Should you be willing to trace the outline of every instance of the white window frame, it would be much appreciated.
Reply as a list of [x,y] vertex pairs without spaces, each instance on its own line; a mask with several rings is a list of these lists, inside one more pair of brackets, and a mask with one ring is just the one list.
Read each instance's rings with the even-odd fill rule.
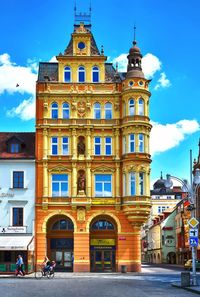
[[[105,115],[105,119],[109,119],[108,120],[113,118],[113,112],[112,103],[111,102],[107,102],[106,104],[105,102],[104,111]],[[107,118],[106,115],[106,111],[111,111],[111,118]],[[106,106],[109,105],[109,108]]]
[[[136,172],[129,172],[129,196],[135,196],[136,194]],[[131,192],[131,185],[133,181],[135,185],[134,188],[135,186],[135,192],[133,195]],[[133,175],[134,178],[132,178]]]
[[[65,119],[69,119],[70,118],[70,106],[68,102],[63,102],[62,107],[62,118]],[[68,118],[64,117],[63,117],[65,109],[66,110],[68,110],[69,112],[69,117]],[[67,107],[63,107],[64,104],[67,104],[69,106]]]
[[[144,116],[144,99],[143,98],[139,98],[138,103],[138,115],[143,116]],[[141,100],[142,103],[140,103]]]
[[[62,139],[62,155],[64,156],[69,155],[69,137],[67,136],[63,136]],[[64,154],[63,146],[66,145],[67,147],[67,154]],[[67,140],[66,144],[65,142],[64,144],[64,138],[68,139]]]
[[[129,98],[129,116],[134,116],[135,114],[135,99],[131,98],[130,100]],[[131,112],[131,108],[133,108],[133,113]],[[133,101],[133,103],[130,102]]]
[[[138,149],[139,153],[144,153],[145,152],[144,147],[144,140],[145,138],[143,133],[139,133],[141,134],[138,134]],[[140,146],[142,145],[142,150],[140,150]],[[140,136],[142,136],[142,139],[140,139]]]
[[[65,182],[68,186],[68,188],[67,195],[65,196],[60,195],[62,194],[61,189],[61,183],[63,183],[63,181],[57,181],[53,181],[53,176],[54,174],[59,175],[59,173],[53,173],[51,176],[51,197],[65,197],[63,198],[69,197],[69,174],[65,173],[64,174],[68,176],[67,181],[67,183],[65,180],[64,184]],[[53,184],[54,182],[57,183],[59,183],[59,195],[57,196],[53,196]],[[60,175],[62,175],[61,173]]]
[[[102,141],[101,137],[97,136],[95,136],[94,139],[94,155],[99,156],[102,154]],[[99,145],[100,147],[100,154],[96,154],[96,145]],[[99,138],[100,139],[100,143],[96,143],[96,139]]]
[[[97,120],[102,118],[102,114],[101,116],[102,111],[101,108],[101,104],[99,102],[95,102],[93,106],[94,106],[94,119],[97,119]],[[96,115],[95,111],[99,110],[100,110],[100,116],[101,117],[97,118]],[[95,108],[96,104],[99,104],[100,107],[96,108],[96,106]]]
[[[130,153],[134,153],[135,151],[135,134],[129,134],[129,151]],[[133,142],[133,151],[131,151],[131,145]],[[131,136],[133,136],[133,139],[131,139]]]
[[[112,197],[113,193],[112,180],[112,174],[108,173],[104,173],[106,174],[105,175],[110,175],[111,176],[111,180],[110,182],[106,181],[101,181],[97,182],[97,183],[101,183],[102,185],[102,196],[97,196],[95,191],[95,198],[96,197]],[[111,186],[111,196],[107,196],[103,193],[105,192],[104,185],[109,183]],[[105,174],[98,174],[99,173],[95,174],[94,178],[95,184],[95,189],[96,191],[96,175],[104,175]]]
[[[72,76],[71,67],[69,66],[65,66],[64,69],[64,76],[63,81],[66,83],[70,83],[72,80]],[[66,72],[70,73],[70,80],[69,81],[65,81],[65,74]],[[66,71],[66,68],[70,68],[68,69]]]
[[[144,196],[145,194],[145,173],[143,172],[139,172],[139,195]],[[142,190],[143,187],[143,193],[142,193],[141,189]],[[142,174],[142,179],[141,177]]]
[[[112,154],[112,137],[108,136],[107,136],[104,138],[105,142],[105,155],[107,156],[111,156]],[[111,153],[109,154],[106,153],[106,147],[109,146],[110,146],[110,149]],[[110,143],[106,143],[106,138],[109,138],[110,139]]]
[[[52,136],[51,139],[51,155],[54,156],[55,156],[59,155],[59,151],[58,148],[59,150],[58,142],[59,144],[58,137],[56,136]],[[57,146],[57,154],[53,154],[53,146]],[[57,143],[53,143],[53,138],[56,138],[57,139]]]

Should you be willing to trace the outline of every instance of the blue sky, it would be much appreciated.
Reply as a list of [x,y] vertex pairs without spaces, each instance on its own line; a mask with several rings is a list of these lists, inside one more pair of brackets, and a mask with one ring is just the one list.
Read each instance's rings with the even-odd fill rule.
[[[148,0],[138,1],[104,0],[98,1],[92,0],[92,30],[99,48],[104,44],[104,51],[110,61],[119,62],[119,67],[123,70],[126,65],[126,55],[132,44],[134,22],[137,26],[136,39],[144,57],[143,63],[144,71],[147,77],[152,78],[151,89],[152,94],[150,108],[150,116],[153,123],[153,127],[151,148],[153,157],[151,180],[155,180],[159,177],[161,169],[164,175],[168,173],[183,178],[189,177],[189,150],[193,149],[193,156],[197,158],[198,150],[200,107],[200,90],[199,77],[200,61],[199,57],[200,49],[200,37],[199,33],[200,23],[199,13],[200,7],[199,0],[184,1],[178,0]],[[74,14],[74,0],[37,0],[33,1],[21,0],[1,1],[0,18],[0,101],[1,105],[0,114],[0,131],[34,131],[34,111],[35,87],[34,82],[37,76],[38,61],[49,61],[56,55],[64,51],[73,30]],[[77,9],[81,11],[88,11],[89,1],[77,0]],[[20,87],[15,88],[18,82]]]

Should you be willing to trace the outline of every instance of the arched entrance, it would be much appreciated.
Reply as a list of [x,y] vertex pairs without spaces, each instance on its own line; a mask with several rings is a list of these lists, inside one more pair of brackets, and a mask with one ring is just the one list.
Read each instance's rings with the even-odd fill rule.
[[167,263],[172,264],[176,264],[176,256],[175,252],[170,252],[169,254],[168,252],[167,259]]
[[112,218],[108,217],[101,217],[103,216],[94,218],[90,225],[90,254],[91,272],[109,272],[116,271],[116,255],[117,231],[117,227],[115,223]]
[[73,260],[74,238],[74,226],[72,220],[67,217],[63,215],[61,216],[54,216],[50,218],[47,224],[47,256],[51,259],[56,261],[56,270],[61,271],[73,271]]

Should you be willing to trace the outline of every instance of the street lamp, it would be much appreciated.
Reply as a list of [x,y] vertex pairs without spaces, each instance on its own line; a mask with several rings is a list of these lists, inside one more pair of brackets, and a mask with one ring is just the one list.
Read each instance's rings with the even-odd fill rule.
[[[199,186],[200,186],[200,169],[196,169],[195,172],[192,183],[190,186],[187,180],[183,180],[177,177],[167,174],[167,178],[165,182],[165,186],[169,188],[173,185],[172,180],[173,179],[177,180],[178,181],[182,184],[182,190],[183,192],[187,192],[188,194],[187,200],[189,200],[191,204],[191,213],[193,210],[193,214],[191,214],[195,219],[196,215],[195,211],[196,207],[196,198]],[[195,286],[197,285],[196,268],[196,253],[195,246],[192,246],[192,285]]]

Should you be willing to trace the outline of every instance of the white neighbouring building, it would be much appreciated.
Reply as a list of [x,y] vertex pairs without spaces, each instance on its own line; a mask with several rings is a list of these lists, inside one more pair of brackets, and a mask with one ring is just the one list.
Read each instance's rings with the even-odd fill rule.
[[16,259],[18,254],[22,254],[24,261],[26,271],[29,272],[33,271],[34,259],[34,242],[35,192],[35,133],[28,133],[2,132],[0,135],[0,214],[0,273],[13,273],[16,267]]

